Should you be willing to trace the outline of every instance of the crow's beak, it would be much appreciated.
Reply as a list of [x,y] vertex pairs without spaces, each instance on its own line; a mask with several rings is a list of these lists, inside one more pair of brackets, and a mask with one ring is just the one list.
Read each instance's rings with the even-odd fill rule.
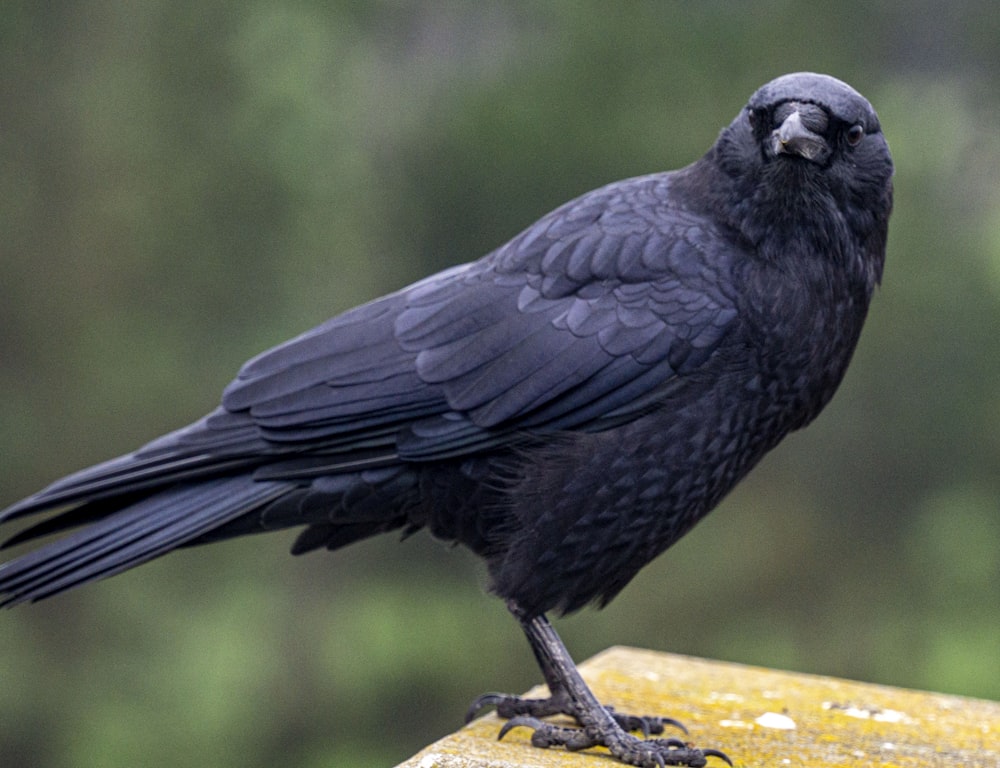
[[783,154],[796,155],[814,162],[821,162],[825,160],[829,153],[828,145],[823,137],[809,130],[803,122],[802,117],[799,111],[793,111],[771,135],[772,147],[775,154]]

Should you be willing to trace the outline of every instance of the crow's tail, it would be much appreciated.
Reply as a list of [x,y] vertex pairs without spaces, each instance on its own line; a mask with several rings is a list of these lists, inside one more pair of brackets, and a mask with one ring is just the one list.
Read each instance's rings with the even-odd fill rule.
[[87,525],[71,534],[0,566],[0,607],[36,601],[87,582],[107,577],[133,567],[193,541],[240,517],[265,506],[294,490],[295,484],[284,482],[255,482],[248,475],[207,480],[196,484],[176,486],[158,492]]

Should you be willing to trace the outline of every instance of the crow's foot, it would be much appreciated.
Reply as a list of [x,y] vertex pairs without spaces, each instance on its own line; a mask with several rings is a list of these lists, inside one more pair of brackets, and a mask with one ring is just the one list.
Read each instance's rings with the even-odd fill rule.
[[[679,739],[671,738],[640,739],[627,731],[641,731],[644,736],[662,733],[666,725],[677,727],[686,734],[686,730],[678,721],[660,717],[639,717],[622,714],[602,705],[583,680],[559,637],[543,615],[532,615],[522,611],[515,601],[508,599],[508,608],[521,625],[533,650],[550,693],[549,699],[530,699],[492,692],[479,697],[470,708],[465,719],[470,720],[485,706],[495,706],[498,714],[509,719],[498,734],[501,739],[515,727],[532,728],[531,744],[540,748],[559,746],[574,751],[600,746],[608,749],[613,756],[623,763],[640,768],[664,768],[669,765],[702,768],[710,757],[715,757],[732,766],[730,759],[722,752],[712,749],[698,749]],[[565,727],[546,722],[539,718],[560,714],[570,716],[580,728]]]
[[[491,693],[483,694],[474,701],[467,712],[466,722],[470,721],[484,708],[494,706],[498,715],[507,719],[523,716],[541,718],[560,714],[569,716],[583,726],[581,715],[574,706],[571,698],[558,688],[556,693],[546,699],[532,699],[501,693]],[[610,706],[605,706],[605,710],[610,714],[621,728],[626,731],[640,732],[646,737],[663,733],[666,726],[676,727],[686,734],[688,730],[676,719],[654,716],[638,716],[617,712]]]
[[533,729],[531,740],[533,746],[543,748],[562,746],[568,750],[575,751],[598,746],[606,747],[614,757],[626,764],[643,768],[664,768],[668,766],[687,766],[691,768],[701,768],[706,765],[708,757],[717,757],[732,766],[730,759],[722,752],[712,749],[697,749],[678,739],[640,739],[625,732],[617,727],[589,726],[577,729],[556,726],[532,716],[515,716],[501,728],[498,739],[502,739],[510,730],[519,727],[527,727]]

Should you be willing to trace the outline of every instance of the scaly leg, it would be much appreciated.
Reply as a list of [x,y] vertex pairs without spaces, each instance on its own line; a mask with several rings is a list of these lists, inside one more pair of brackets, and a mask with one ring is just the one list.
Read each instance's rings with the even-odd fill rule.
[[[667,765],[679,765],[700,768],[709,756],[715,756],[730,764],[729,757],[714,749],[696,749],[677,739],[640,739],[629,734],[626,730],[639,730],[645,734],[662,732],[666,724],[684,728],[677,721],[666,718],[623,715],[601,705],[580,676],[570,655],[548,620],[542,615],[529,618],[511,601],[507,607],[523,627],[551,694],[548,699],[529,699],[493,693],[479,697],[470,708],[466,719],[470,721],[483,706],[495,705],[500,716],[512,719],[501,729],[499,738],[503,738],[511,729],[522,726],[533,728],[532,745],[539,747],[562,746],[573,751],[601,745],[622,762],[643,768],[661,768]],[[538,718],[564,713],[576,720],[582,728],[559,727]]]

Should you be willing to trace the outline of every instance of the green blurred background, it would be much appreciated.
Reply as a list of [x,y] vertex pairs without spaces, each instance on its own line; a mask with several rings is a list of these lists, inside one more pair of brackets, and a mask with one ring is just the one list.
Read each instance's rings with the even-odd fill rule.
[[[810,429],[789,439],[695,532],[645,571],[611,607],[557,623],[578,659],[619,643],[1000,700],[1000,18],[994,2],[547,2],[223,2],[178,0],[31,3],[19,0],[0,9],[0,503],[11,503],[60,475],[127,451],[208,411],[244,359],[350,306],[491,249],[561,202],[612,179],[683,166],[701,155],[757,86],[779,74],[804,68],[828,72],[852,83],[876,104],[898,166],[886,280],[841,393]],[[369,542],[336,554],[289,558],[290,532],[182,552],[66,597],[0,614],[0,766],[240,766],[388,766],[459,725],[467,702],[484,690],[523,690],[539,679],[527,645],[500,603],[483,595],[483,572],[471,556],[423,537]]]

